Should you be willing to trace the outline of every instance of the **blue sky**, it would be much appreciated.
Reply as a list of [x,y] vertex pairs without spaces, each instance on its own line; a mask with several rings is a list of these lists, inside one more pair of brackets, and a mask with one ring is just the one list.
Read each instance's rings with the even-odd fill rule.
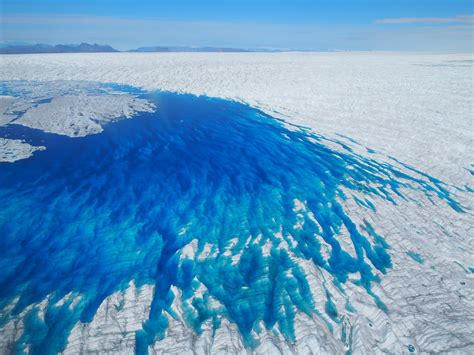
[[22,42],[61,43],[94,42],[110,44],[120,49],[127,49],[141,46],[156,45],[224,46],[229,47],[309,49],[322,50],[390,50],[473,51],[474,2],[462,0],[307,0],[220,0],[176,0],[172,1],[90,0],[75,1],[41,0],[3,0],[0,5],[1,20],[0,41],[5,42],[17,41]]

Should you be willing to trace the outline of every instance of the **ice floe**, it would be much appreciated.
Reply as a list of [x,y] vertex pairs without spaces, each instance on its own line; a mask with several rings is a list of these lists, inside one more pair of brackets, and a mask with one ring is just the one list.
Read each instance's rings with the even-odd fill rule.
[[[0,96],[0,127],[8,125],[20,125],[51,133],[73,137],[81,137],[102,132],[105,124],[122,119],[129,118],[141,112],[152,112],[157,108],[147,100],[137,98],[136,95],[96,83],[84,82],[69,82],[65,81],[43,82],[16,81],[2,83],[2,90],[10,95]],[[4,160],[13,161],[26,158],[30,156],[27,149],[28,145],[24,145],[22,149],[12,149],[14,143],[10,143],[7,150],[6,144],[2,145],[0,153]],[[18,159],[14,155],[19,154]]]
[[156,106],[145,100],[136,98],[135,95],[119,91],[97,83],[83,82],[67,82],[63,81],[47,82],[29,82],[22,81],[3,83],[3,90],[14,94],[0,97],[0,125],[17,124],[47,132],[64,135],[71,137],[81,137],[91,134],[101,133],[103,124],[123,118],[129,118],[139,112],[152,112]]
[[92,134],[100,133],[104,124],[123,118],[130,118],[138,112],[150,112],[154,110],[154,106],[145,100],[135,98],[129,95],[106,95],[102,96],[82,95],[76,96],[61,96],[53,98],[50,102],[37,105],[37,106],[28,110],[13,123],[41,130],[47,132],[65,135],[72,137],[80,137]]
[[33,146],[21,140],[13,139],[0,138],[0,163],[5,162],[14,162],[18,160],[26,159],[30,157],[37,151],[45,150],[46,148],[43,146]]

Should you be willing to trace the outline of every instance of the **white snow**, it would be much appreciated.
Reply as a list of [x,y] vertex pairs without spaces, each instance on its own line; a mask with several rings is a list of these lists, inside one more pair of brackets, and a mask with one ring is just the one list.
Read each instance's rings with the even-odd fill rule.
[[[98,83],[58,81],[50,82],[14,81],[7,84],[7,88],[15,92],[17,96],[0,95],[0,127],[8,125],[21,125],[51,133],[75,137],[81,137],[102,132],[105,124],[121,119],[130,118],[140,112],[152,112],[157,108],[147,100],[140,99],[133,95],[102,86]],[[27,144],[19,144],[17,140],[4,140],[0,145],[0,162],[5,161],[11,162],[30,157],[35,150],[42,150],[46,147],[33,147]]]
[[[365,149],[338,135],[345,135],[378,152],[374,157],[381,160],[391,156],[456,186],[472,185],[474,146],[474,58],[473,54],[355,53],[225,53],[119,53],[113,54],[13,55],[0,57],[0,80],[79,80],[127,84],[150,90],[167,90],[234,99],[259,107],[264,111],[292,123],[304,125],[327,137],[339,139],[366,155]],[[376,200],[377,214],[363,210],[350,199],[344,202],[345,210],[360,223],[365,219],[387,240],[394,266],[372,290],[388,305],[389,313],[382,312],[361,288],[347,282],[340,291],[331,285],[330,274],[317,270],[311,262],[301,265],[308,277],[317,307],[323,313],[325,296],[321,284],[327,286],[344,321],[338,324],[330,321],[335,331],[330,334],[320,318],[311,319],[299,314],[296,326],[297,344],[287,344],[276,334],[263,334],[256,353],[295,352],[342,352],[341,329],[352,330],[353,354],[386,352],[407,353],[407,344],[413,344],[418,352],[474,352],[474,275],[461,266],[474,267],[473,214],[473,194],[457,191],[457,197],[468,209],[466,213],[455,213],[445,204],[420,206],[409,200],[396,207]],[[75,352],[81,349],[106,352],[131,352],[133,348],[133,332],[143,319],[151,292],[146,292],[147,297],[134,296],[112,324],[105,317],[118,295],[110,296],[84,334],[75,327],[68,351]],[[81,102],[81,110],[66,96],[33,107],[26,101],[22,103],[28,113],[14,122],[47,130],[39,119],[52,111],[60,114],[61,119],[48,126],[54,132],[68,135],[94,133],[102,128],[99,116],[113,120],[135,110],[148,110],[146,105],[130,97],[113,109],[104,102],[105,114],[94,111],[97,106]],[[208,330],[198,338],[178,322],[170,327],[167,340],[154,346],[156,351],[218,351],[236,353],[245,353],[235,325],[224,322],[212,339]],[[12,121],[6,109],[12,102],[12,98],[0,98],[0,124]],[[418,251],[425,259],[425,263],[417,264],[404,253],[408,250]],[[118,332],[128,324],[133,325],[125,338]],[[346,298],[357,312],[345,310]],[[211,245],[206,245],[203,256],[211,252]],[[80,123],[81,129],[74,129],[72,123]],[[107,334],[107,341],[101,342],[101,334]],[[78,112],[86,113],[85,118],[79,118]],[[64,127],[64,119],[73,120]],[[300,202],[294,208],[303,208]]]
[[0,96],[0,126],[10,124],[17,124],[55,134],[66,135],[70,137],[80,137],[101,132],[103,124],[124,118],[130,118],[139,112],[152,112],[156,107],[146,100],[137,98],[133,95],[102,86],[97,83],[78,81],[72,82],[64,81],[42,82],[20,81],[18,82],[8,82],[7,88],[15,92],[19,96]]
[[103,130],[102,126],[107,123],[122,118],[131,118],[136,112],[149,112],[154,110],[154,106],[145,100],[135,98],[130,95],[107,95],[101,96],[85,95],[81,95],[75,96],[61,96],[53,98],[49,103],[40,104],[35,107],[28,110],[19,118],[14,123],[56,134],[66,135],[70,137],[79,137],[102,132]]
[[150,90],[157,89],[236,99],[261,108],[268,113],[289,118],[291,122],[312,127],[319,133],[327,135],[338,133],[348,136],[386,155],[392,155],[405,162],[421,168],[450,182],[470,182],[470,175],[465,169],[474,154],[473,136],[474,99],[473,54],[436,54],[344,52],[335,53],[151,53],[18,55],[0,56],[0,80],[81,80],[127,84]]
[[45,150],[46,148],[42,146],[33,146],[21,140],[9,139],[4,138],[0,138],[0,163],[5,162],[13,162],[31,157],[35,151]]

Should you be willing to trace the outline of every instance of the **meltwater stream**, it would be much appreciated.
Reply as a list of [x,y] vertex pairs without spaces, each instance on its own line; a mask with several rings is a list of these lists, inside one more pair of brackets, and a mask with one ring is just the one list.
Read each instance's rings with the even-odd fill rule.
[[[388,245],[371,224],[357,225],[342,205],[352,191],[361,209],[377,210],[371,198],[384,199],[391,203],[404,199],[406,189],[422,191],[429,199],[447,202],[456,210],[462,210],[439,181],[417,172],[405,173],[390,165],[360,156],[343,147],[330,148],[325,139],[303,129],[289,129],[281,122],[243,104],[222,100],[166,93],[146,94],[158,107],[156,113],[143,113],[132,119],[109,124],[102,133],[75,139],[12,125],[0,129],[0,134],[13,138],[28,137],[29,143],[47,146],[47,150],[35,153],[32,158],[0,166],[0,328],[12,319],[22,319],[26,328],[14,346],[18,353],[28,348],[34,353],[54,353],[65,349],[71,329],[78,321],[91,323],[99,306],[111,294],[125,290],[132,280],[137,286],[154,284],[154,294],[148,319],[136,334],[136,353],[146,353],[147,347],[165,336],[169,317],[177,317],[171,306],[175,297],[171,286],[179,288],[186,323],[200,335],[202,324],[209,321],[216,329],[224,317],[237,325],[247,347],[255,347],[262,322],[267,329],[278,329],[290,343],[295,340],[294,321],[297,311],[338,320],[338,311],[327,291],[326,310],[316,309],[305,272],[299,264],[299,260],[308,260],[333,275],[335,283],[346,283],[350,275],[357,275],[357,284],[384,310],[384,304],[371,291],[371,283],[380,281],[375,273],[385,273],[391,266]],[[342,228],[348,232],[355,254],[345,251],[340,240]],[[182,254],[183,248],[193,242],[197,245],[194,255]],[[323,244],[329,246],[329,256],[323,255]],[[194,296],[200,286],[205,292]]]

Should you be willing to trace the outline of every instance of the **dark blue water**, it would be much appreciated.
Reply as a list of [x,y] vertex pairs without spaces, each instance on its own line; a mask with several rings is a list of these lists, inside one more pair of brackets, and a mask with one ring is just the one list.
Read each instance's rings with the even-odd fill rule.
[[[357,283],[385,310],[384,304],[371,292],[371,283],[379,281],[374,269],[384,273],[391,267],[388,245],[371,224],[356,225],[343,208],[342,200],[353,197],[346,192],[355,192],[361,211],[376,212],[372,198],[377,195],[391,203],[402,203],[406,198],[399,188],[404,187],[421,191],[435,203],[446,203],[456,210],[462,210],[440,181],[414,177],[395,168],[354,154],[350,149],[333,150],[326,146],[326,140],[305,130],[288,130],[278,121],[250,107],[229,101],[174,94],[153,94],[146,97],[156,102],[159,111],[109,125],[102,134],[72,139],[14,126],[0,128],[0,136],[25,137],[32,143],[46,146],[47,150],[13,164],[0,164],[0,299],[1,323],[15,318],[29,306],[33,306],[25,317],[26,330],[15,346],[20,352],[29,344],[34,353],[53,353],[64,349],[69,334],[76,321],[90,322],[104,299],[113,293],[127,288],[130,282],[156,285],[149,318],[137,334],[137,353],[145,353],[149,345],[165,336],[168,323],[166,314],[176,317],[170,307],[175,296],[171,291],[172,285],[181,289],[186,323],[200,335],[202,323],[210,320],[216,329],[224,317],[237,324],[247,347],[256,346],[255,333],[260,333],[261,320],[267,329],[278,328],[290,342],[295,341],[294,320],[297,311],[338,321],[339,313],[328,291],[325,310],[316,310],[304,270],[299,265],[299,260],[308,260],[332,274],[336,284],[346,283],[349,275],[359,275]],[[351,255],[341,247],[340,228],[348,229],[356,255]],[[198,240],[198,251],[195,258],[181,257],[181,250],[193,240]],[[55,304],[69,293],[82,296],[77,304],[67,301],[59,306]],[[329,259],[321,256],[322,240],[331,246]],[[38,313],[38,304],[50,296],[44,317]],[[199,255],[207,244],[213,246],[210,255],[199,261]],[[294,199],[306,202],[307,210],[296,211]],[[202,296],[192,297],[201,283],[208,289]],[[263,247],[269,240],[272,246],[268,255],[264,256]],[[219,301],[220,307],[211,307],[211,299]],[[223,254],[237,237],[229,255]],[[238,262],[232,264],[232,255],[240,255]],[[6,307],[16,301],[12,309]]]

